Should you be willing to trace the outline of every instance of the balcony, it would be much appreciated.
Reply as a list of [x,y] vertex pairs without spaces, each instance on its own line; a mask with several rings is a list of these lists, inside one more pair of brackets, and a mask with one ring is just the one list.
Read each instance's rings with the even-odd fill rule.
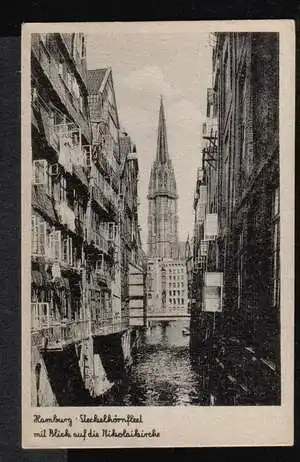
[[107,198],[109,210],[112,214],[117,215],[119,209],[118,205],[118,201],[114,193],[113,194],[112,192],[107,194]]
[[110,165],[106,157],[105,151],[101,149],[100,148],[99,146],[95,146],[93,152],[93,154],[96,164],[98,164],[99,168],[107,179],[109,183],[113,186],[116,191],[118,191],[119,187],[119,177],[115,171],[114,167]]
[[105,253],[109,252],[108,251],[108,247],[109,247],[107,238],[104,236],[99,232],[95,230],[92,230],[91,237],[91,238],[94,242],[94,244],[98,249],[99,250]]
[[39,34],[32,34],[32,39],[31,46],[32,54],[36,59],[44,74],[50,82],[52,89],[60,99],[70,115],[72,119],[76,121],[77,125],[81,127],[83,134],[88,141],[91,139],[91,129],[84,115],[80,113],[79,104],[66,85],[59,72],[58,66],[53,56],[41,39],[40,40]]
[[110,288],[111,283],[111,279],[110,270],[106,264],[104,267],[102,267],[96,268],[95,272],[97,281],[99,285],[102,285],[106,287]]
[[38,323],[35,322],[32,328],[32,340],[35,346],[50,351],[54,351],[61,350],[65,347],[71,344],[80,342],[88,338],[90,334],[89,323],[87,320],[71,321],[59,321],[49,320],[45,323],[41,318]]
[[48,194],[46,190],[45,185],[32,185],[32,193],[31,197],[32,203],[32,207],[48,218],[54,223],[58,222],[57,221],[54,208],[52,199]]
[[129,327],[129,317],[124,317],[120,320],[116,320],[111,316],[109,317],[103,318],[91,321],[91,330],[93,336],[101,336],[110,335],[116,333],[121,332],[125,330]]
[[68,229],[75,233],[76,231],[75,218],[75,214],[73,210],[64,202],[62,202],[56,205],[58,215],[60,219],[61,223],[68,227]]
[[105,196],[103,191],[98,184],[94,184],[92,190],[92,194],[93,198],[102,209],[104,209],[105,213],[109,211],[107,210],[109,205],[108,200]]
[[98,144],[95,144],[92,146],[93,158],[96,164],[98,164],[99,169],[106,175],[110,174],[109,173],[109,164],[106,158],[105,152],[103,150]]

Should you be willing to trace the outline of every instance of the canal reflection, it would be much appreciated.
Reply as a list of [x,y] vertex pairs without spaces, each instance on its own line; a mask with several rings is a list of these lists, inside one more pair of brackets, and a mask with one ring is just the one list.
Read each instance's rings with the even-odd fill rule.
[[188,327],[188,320],[175,320],[167,324],[157,322],[147,329],[144,343],[140,350],[135,356],[131,369],[121,385],[107,396],[104,404],[109,405],[126,406],[162,406],[185,405],[198,405],[202,403],[203,397],[203,379],[201,373],[193,364],[189,346],[189,335],[183,335],[183,329]]

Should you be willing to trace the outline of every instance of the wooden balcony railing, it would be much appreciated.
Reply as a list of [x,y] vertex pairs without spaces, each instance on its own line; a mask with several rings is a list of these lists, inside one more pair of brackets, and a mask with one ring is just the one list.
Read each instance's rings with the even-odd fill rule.
[[109,246],[107,238],[100,233],[100,232],[93,230],[92,233],[92,240],[93,240],[95,245],[99,250],[104,252],[107,253],[108,251]]
[[70,344],[79,342],[89,337],[90,333],[88,320],[68,321],[59,321],[49,320],[48,323],[42,322],[37,326],[36,324],[32,329],[32,339],[35,345],[46,350],[61,350],[66,346]]
[[102,189],[99,185],[95,184],[93,187],[93,197],[94,199],[98,204],[101,208],[102,207],[106,212],[109,205],[108,200],[105,195],[103,190]]
[[91,321],[91,330],[93,336],[99,336],[108,335],[126,330],[129,326],[129,317],[123,317],[121,320],[112,318],[114,317],[110,316],[108,317],[99,319]]

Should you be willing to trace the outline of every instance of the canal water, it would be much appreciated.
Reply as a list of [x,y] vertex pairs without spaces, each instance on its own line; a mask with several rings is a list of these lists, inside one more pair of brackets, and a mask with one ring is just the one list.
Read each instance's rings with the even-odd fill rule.
[[185,405],[197,405],[201,404],[203,378],[194,366],[190,352],[188,335],[183,335],[183,329],[189,327],[189,320],[174,320],[167,323],[156,322],[146,330],[144,342],[139,351],[135,356],[132,367],[127,376],[119,387],[111,392],[106,398],[105,405],[128,406],[162,406]]

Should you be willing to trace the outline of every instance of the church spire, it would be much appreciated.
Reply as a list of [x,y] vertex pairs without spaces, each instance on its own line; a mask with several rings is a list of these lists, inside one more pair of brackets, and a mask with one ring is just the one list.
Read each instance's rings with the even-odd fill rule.
[[159,122],[158,127],[157,150],[156,159],[159,163],[163,164],[166,163],[169,158],[168,151],[167,139],[166,124],[162,94],[160,97],[160,101]]

